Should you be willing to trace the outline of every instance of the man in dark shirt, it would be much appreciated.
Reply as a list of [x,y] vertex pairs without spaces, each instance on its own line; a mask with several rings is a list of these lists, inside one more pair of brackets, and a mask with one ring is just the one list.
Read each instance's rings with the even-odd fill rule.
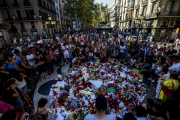
[[25,56],[27,55],[27,52],[24,46],[22,49],[22,55]]
[[42,54],[37,54],[36,57],[35,63],[36,63],[38,71],[41,77],[42,82],[43,80],[42,74],[44,74],[44,78],[47,78],[45,72],[45,60]]

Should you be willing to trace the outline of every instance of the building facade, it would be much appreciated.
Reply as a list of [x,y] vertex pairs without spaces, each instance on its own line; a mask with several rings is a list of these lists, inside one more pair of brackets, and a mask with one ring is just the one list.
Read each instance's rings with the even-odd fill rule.
[[2,16],[2,20],[10,23],[10,25],[7,29],[8,33],[11,38],[15,37],[19,38],[33,37],[43,36],[46,34],[52,34],[58,32],[59,32],[58,24],[57,24],[60,19],[58,16],[58,9],[59,9],[56,4],[58,4],[58,0],[57,1],[51,0],[0,0],[0,11],[3,17]]
[[[134,35],[138,35],[143,37],[143,39],[148,39],[148,36],[152,35],[153,36],[155,41],[160,41],[164,39],[173,40],[177,37],[177,31],[176,31],[180,26],[179,21],[180,23],[180,0],[118,0],[116,5],[118,9],[117,10],[117,15],[118,21],[117,19],[117,24],[121,30],[121,31],[126,32],[124,33],[130,32]],[[114,18],[111,15],[110,19]]]

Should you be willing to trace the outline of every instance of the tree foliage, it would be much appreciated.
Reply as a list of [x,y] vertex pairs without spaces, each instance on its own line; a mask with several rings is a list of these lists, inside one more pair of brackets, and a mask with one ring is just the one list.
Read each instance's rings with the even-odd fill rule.
[[109,6],[105,5],[104,7],[102,2],[101,4],[97,3],[95,5],[94,0],[64,0],[64,10],[70,14],[71,14],[71,17],[77,18],[82,21],[86,24],[88,25],[92,25],[94,26],[99,22],[101,21],[101,17],[102,13],[107,11],[107,7]]

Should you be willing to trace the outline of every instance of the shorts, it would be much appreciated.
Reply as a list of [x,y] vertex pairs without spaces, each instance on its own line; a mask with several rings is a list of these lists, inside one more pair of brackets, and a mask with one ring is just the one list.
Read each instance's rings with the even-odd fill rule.
[[44,67],[40,67],[42,68],[38,68],[38,70],[39,74],[41,74],[45,72],[46,68]]
[[14,101],[14,105],[13,106],[21,107],[23,104],[22,99],[21,101],[21,97],[18,98]]
[[25,85],[21,88],[23,90],[18,92],[20,93],[18,94],[23,95],[27,93],[27,85]]
[[69,54],[64,54],[64,59],[69,58]]
[[89,56],[93,56],[93,53],[89,52]]

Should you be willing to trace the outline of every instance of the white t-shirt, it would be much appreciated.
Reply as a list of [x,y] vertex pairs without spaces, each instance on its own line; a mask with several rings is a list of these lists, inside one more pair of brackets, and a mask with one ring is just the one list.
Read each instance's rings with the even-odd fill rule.
[[28,37],[27,41],[30,42],[31,41]]
[[170,67],[174,67],[175,68],[177,73],[180,73],[180,63],[176,63],[174,64]]
[[30,66],[34,66],[34,59],[32,62],[28,60],[35,58],[34,57],[34,55],[32,54],[28,55],[27,54],[26,58]]
[[72,61],[72,64],[77,58],[76,56]]
[[15,79],[16,80],[15,83],[17,88],[20,89],[26,85],[26,83],[24,79],[25,78],[21,78],[23,79],[21,82]]
[[136,61],[136,59],[132,60],[134,59],[131,59],[131,63],[134,64]]
[[125,46],[120,46],[120,51],[122,54],[123,52],[124,54]]
[[29,45],[28,43],[28,48],[33,47],[33,45],[31,44]]
[[84,42],[81,42],[82,47],[84,44]]
[[69,53],[73,52],[72,51],[72,45],[70,43],[69,48]]
[[63,51],[64,49],[63,54],[69,54],[68,50],[69,46],[67,44],[65,48],[65,46],[62,46]]

